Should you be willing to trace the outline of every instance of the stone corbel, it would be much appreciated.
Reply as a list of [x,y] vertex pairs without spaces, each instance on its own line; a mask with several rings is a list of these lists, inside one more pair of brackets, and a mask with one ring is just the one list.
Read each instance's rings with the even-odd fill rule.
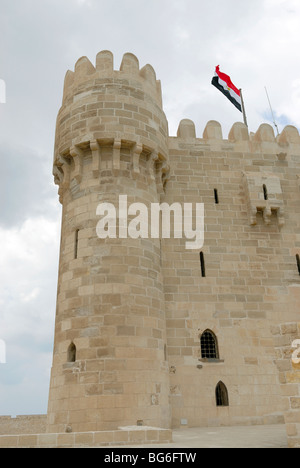
[[62,201],[62,196],[64,192],[68,187],[69,189],[70,177],[70,164],[69,160],[64,157],[60,155],[59,156],[56,165],[54,165],[53,172],[55,184],[57,184],[59,187],[58,193],[60,198],[59,199],[61,203]]
[[121,139],[116,139],[114,140],[113,149],[113,160],[112,162],[113,166],[113,170],[119,171],[120,169],[120,159],[121,143]]
[[133,150],[133,163],[132,161],[133,167],[133,175],[136,176],[140,174],[140,156],[143,150],[143,146],[142,145],[137,143],[134,147]]
[[166,162],[164,162],[162,168],[162,183],[164,188],[165,183],[169,180],[170,171],[170,167],[168,163]]
[[158,159],[158,154],[157,152],[155,153],[151,153],[148,159],[147,164],[147,170],[151,180],[155,181],[155,164]]
[[72,176],[73,174],[73,179],[75,179],[78,184],[81,182],[82,178],[82,170],[83,158],[83,154],[82,150],[78,147],[73,145],[70,149],[70,154],[73,158],[75,167]]
[[156,177],[157,187],[158,192],[161,196],[165,193],[164,189],[164,185],[167,180],[168,180],[169,172],[170,167],[166,161],[160,161],[158,165]]
[[267,225],[271,224],[271,220],[272,212],[271,208],[268,203],[267,205],[263,210],[263,218],[266,225]]
[[92,172],[94,177],[99,177],[100,169],[100,146],[97,140],[93,140],[90,142],[90,146],[92,153]]

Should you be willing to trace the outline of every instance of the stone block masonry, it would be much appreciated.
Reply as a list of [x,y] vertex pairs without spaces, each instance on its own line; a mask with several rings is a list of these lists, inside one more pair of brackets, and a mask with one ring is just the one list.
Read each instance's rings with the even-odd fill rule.
[[0,416],[0,435],[19,434],[35,434],[47,432],[46,431],[47,415],[23,415],[21,416],[16,416],[14,419],[10,416]]
[[[219,122],[209,121],[201,138],[197,137],[194,123],[186,118],[180,122],[176,137],[169,137],[167,120],[162,107],[161,86],[150,64],[140,69],[138,59],[131,54],[124,54],[120,70],[114,70],[112,53],[104,51],[97,55],[95,67],[87,58],[81,58],[66,76],[63,103],[58,115],[54,162],[54,174],[63,208],[62,237],[54,351],[48,414],[48,432],[63,432],[68,425],[75,431],[113,430],[122,425],[134,425],[140,420],[144,425],[178,428],[184,422],[188,427],[216,425],[282,423],[285,407],[274,362],[275,352],[271,327],[284,322],[283,315],[295,316],[295,292],[300,284],[296,255],[300,255],[300,137],[297,128],[288,125],[277,138],[271,126],[263,123],[254,134],[243,123],[235,123],[225,140]],[[203,203],[205,208],[205,240],[200,252],[187,249],[185,239],[154,239],[99,239],[96,234],[98,203],[107,202],[117,205],[120,195],[127,195],[128,203],[139,202],[149,207],[153,203]],[[215,341],[216,357],[205,360],[200,338],[207,330]],[[77,348],[75,362],[67,362],[69,346]],[[222,388],[226,395],[216,398],[217,388]]]
[[[140,68],[138,59],[133,54],[125,54],[119,70],[115,70],[111,52],[103,51],[97,55],[95,66],[85,56],[66,74],[62,106],[57,119],[53,172],[63,210],[54,347],[47,420],[48,444],[57,444],[58,437],[77,441],[75,434],[84,434],[83,439],[95,443],[95,434],[118,431],[119,427],[140,425],[168,430],[183,427],[272,424],[286,421],[291,447],[299,444],[299,387],[297,373],[286,360],[286,338],[300,339],[299,323],[300,287],[300,137],[297,129],[288,124],[277,138],[271,125],[262,124],[254,134],[242,123],[234,123],[226,139],[217,120],[208,122],[201,137],[197,136],[194,123],[187,119],[181,120],[176,137],[169,136],[167,119],[163,111],[161,86],[151,65]],[[171,226],[170,238],[98,238],[97,233],[97,206],[103,202],[118,206],[119,196],[127,196],[128,204],[143,203],[149,211],[152,203],[204,204],[204,243],[199,251],[187,249],[186,239],[173,236],[176,226]]]
[[172,431],[158,428],[146,427],[131,427],[113,431],[74,433],[29,434],[0,436],[0,448],[91,448],[115,446],[137,445],[158,444],[166,444],[172,442]]
[[161,89],[153,68],[148,64],[140,70],[137,58],[131,54],[125,54],[119,71],[113,70],[113,55],[105,51],[98,54],[95,68],[86,57],[78,61],[73,72],[68,72],[66,76],[63,103],[58,115],[54,159],[54,173],[63,207],[62,234],[58,289],[55,339],[48,412],[47,432],[64,432],[67,426],[75,432],[114,430],[121,425],[132,426],[141,421],[144,426],[170,428],[169,378],[166,348],[165,304],[159,239],[128,238],[100,239],[97,235],[97,208],[101,202],[117,206],[121,195],[127,195],[128,206],[139,201],[148,209],[152,203],[160,203],[169,171],[168,158],[168,124],[162,109]]

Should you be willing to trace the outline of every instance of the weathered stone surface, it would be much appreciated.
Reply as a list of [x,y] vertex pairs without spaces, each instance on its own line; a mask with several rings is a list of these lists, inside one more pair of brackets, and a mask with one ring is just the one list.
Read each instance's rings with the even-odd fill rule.
[[[197,137],[194,123],[186,118],[180,122],[177,136],[169,136],[167,120],[162,107],[161,86],[151,65],[140,68],[138,59],[133,54],[125,54],[120,69],[115,71],[111,52],[103,51],[97,55],[95,67],[86,57],[80,58],[73,71],[66,74],[62,107],[58,113],[53,171],[63,209],[55,339],[50,389],[47,430],[58,435],[56,439],[38,437],[34,443],[59,445],[99,443],[110,439],[110,432],[121,426],[143,425],[166,428],[243,424],[247,425],[286,420],[291,447],[300,439],[299,380],[299,364],[292,361],[294,340],[300,339],[299,306],[300,302],[300,177],[300,137],[297,129],[288,125],[276,139],[272,127],[264,123],[254,134],[242,123],[234,124],[226,140],[219,122],[208,121],[201,139]],[[106,202],[118,207],[119,195],[127,195],[128,204],[140,202],[150,210],[152,203],[205,204],[205,228],[203,249],[186,249],[186,239],[176,237],[182,226],[172,226],[170,239],[121,237],[100,239],[96,230],[99,219],[97,204]],[[216,342],[217,353],[212,359],[202,355],[201,339],[205,331],[210,331]],[[227,389],[229,406],[217,406],[216,388]],[[127,441],[140,441],[142,437],[140,433],[128,435]],[[124,433],[117,433],[118,441],[125,442]],[[6,442],[12,446],[17,441],[7,438]],[[115,223],[118,230],[121,217]],[[157,437],[162,441],[166,433]]]

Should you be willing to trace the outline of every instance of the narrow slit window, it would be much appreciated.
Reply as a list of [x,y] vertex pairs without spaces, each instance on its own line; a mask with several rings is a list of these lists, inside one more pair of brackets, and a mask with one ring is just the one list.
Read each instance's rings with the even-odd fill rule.
[[164,348],[164,358],[166,362],[167,360],[167,346],[165,343]]
[[296,256],[296,258],[297,266],[299,274],[300,276],[300,257],[298,253]]
[[68,350],[67,355],[67,359],[69,363],[73,363],[76,362],[76,347],[74,343],[72,342],[69,347]]
[[215,394],[216,398],[216,405],[219,407],[228,407],[229,405],[229,401],[227,388],[223,382],[219,382],[216,388]]
[[216,189],[214,189],[214,192],[215,204],[219,204],[219,199],[218,190]]
[[200,259],[201,273],[202,277],[206,277],[205,260],[203,252],[200,252]]
[[268,198],[268,191],[266,186],[264,183],[263,188],[264,196],[264,200],[266,200],[267,202]]
[[77,259],[78,257],[78,246],[79,236],[79,232],[78,228],[75,232],[75,241],[74,254],[74,258]]

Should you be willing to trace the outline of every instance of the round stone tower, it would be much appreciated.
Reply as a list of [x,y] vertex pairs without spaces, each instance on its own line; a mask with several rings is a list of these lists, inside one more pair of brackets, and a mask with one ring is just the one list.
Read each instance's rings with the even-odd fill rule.
[[[63,103],[58,115],[54,161],[54,175],[63,209],[54,350],[48,410],[48,432],[115,430],[119,427],[137,424],[167,428],[170,424],[168,367],[167,363],[164,301],[159,239],[126,238],[123,225],[123,236],[118,235],[119,221],[119,195],[127,196],[128,205],[139,201],[149,208],[151,203],[161,201],[168,170],[168,125],[162,106],[161,86],[152,67],[148,64],[140,70],[137,58],[131,54],[125,54],[119,71],[114,71],[112,54],[106,50],[97,54],[96,67],[84,56],[76,63],[74,72],[67,71],[64,88]],[[100,219],[98,205],[107,202],[116,208],[116,236],[103,239],[98,237],[96,228]]]

